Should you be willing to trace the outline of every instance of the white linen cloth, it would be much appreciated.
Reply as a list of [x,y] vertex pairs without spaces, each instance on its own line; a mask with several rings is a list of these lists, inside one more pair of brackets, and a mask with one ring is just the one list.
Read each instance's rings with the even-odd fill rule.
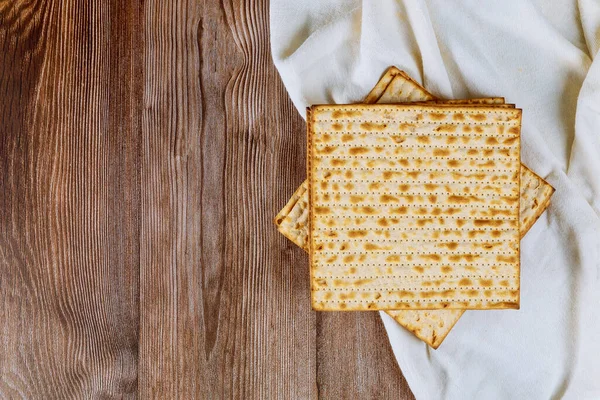
[[521,310],[467,311],[438,350],[432,350],[382,312],[382,317],[398,362],[417,399],[544,399],[551,398],[600,399],[600,55],[600,0],[563,1],[368,1],[272,0],[270,21],[273,59],[293,102],[303,116],[309,104],[358,102],[365,96],[390,64],[398,67],[423,84],[432,93],[443,98],[501,96],[523,109],[522,162],[557,188],[550,206],[521,242]]

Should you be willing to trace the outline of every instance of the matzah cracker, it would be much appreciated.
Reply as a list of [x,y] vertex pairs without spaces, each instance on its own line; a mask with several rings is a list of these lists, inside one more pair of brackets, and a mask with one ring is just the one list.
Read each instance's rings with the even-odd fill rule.
[[[461,316],[464,310],[402,310],[398,311],[387,311],[397,322],[433,348],[437,348],[441,343]],[[549,184],[522,165],[521,170],[520,229],[521,237],[525,234],[531,225],[544,211],[554,190]],[[278,215],[275,221],[280,231],[297,245],[307,250],[306,245],[308,233],[307,220],[308,211],[307,207],[308,201],[307,184],[305,180],[290,201]],[[369,95],[372,102],[378,100],[384,90],[386,91],[392,76],[401,75],[394,79],[405,79],[422,90],[426,95],[422,100],[433,97],[415,82],[395,68],[391,67]],[[503,98],[494,98],[489,100],[485,99],[458,100],[452,102],[481,103],[495,104],[504,102]],[[397,98],[390,97],[391,102],[402,102],[406,100],[400,94]],[[532,219],[527,216],[527,212],[534,212]],[[530,192],[530,187],[537,188],[536,193]],[[299,197],[305,200],[300,202]],[[532,221],[529,225],[526,220]]]
[[375,86],[364,99],[364,103],[371,104],[376,103],[385,92],[390,91],[391,88],[388,88],[391,82],[399,75],[404,77],[403,72],[395,67],[392,66],[388,68],[384,74],[380,79]]
[[299,187],[285,206],[276,217],[275,222],[278,227],[282,227],[283,229],[279,228],[280,232],[297,245],[305,249],[307,248],[308,228],[308,195],[307,190],[308,186],[305,180]]
[[555,189],[531,170],[527,169],[527,173],[521,175],[520,204],[520,214],[521,236],[522,238],[538,219],[543,211],[548,207],[551,197]]
[[519,240],[520,110],[485,107],[422,105],[325,105],[311,107],[308,119],[309,244],[312,284],[312,303],[315,310],[468,309],[519,308]]

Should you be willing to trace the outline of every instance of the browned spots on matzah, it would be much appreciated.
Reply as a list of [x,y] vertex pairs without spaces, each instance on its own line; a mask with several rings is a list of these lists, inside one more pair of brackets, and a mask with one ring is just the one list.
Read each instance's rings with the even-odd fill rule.
[[399,198],[391,195],[385,194],[381,196],[380,197],[380,201],[383,203],[388,203],[395,202],[395,203],[399,202]]
[[357,116],[360,116],[360,112],[355,110],[335,110],[331,115],[332,118],[335,119],[347,117],[350,118]]
[[509,256],[500,255],[496,256],[496,261],[501,262],[511,263],[515,263],[517,261],[517,257],[515,256]]
[[391,209],[390,212],[393,214],[406,214],[408,210],[409,209],[405,206],[400,206],[402,207],[396,207]]
[[425,259],[433,261],[440,261],[441,259],[440,255],[436,254],[429,254],[421,256]]
[[428,224],[433,223],[434,220],[431,218],[428,218],[424,219],[420,219],[417,221],[417,225],[420,227],[426,226]]
[[[450,124],[444,124],[446,125],[441,125],[433,130],[437,131],[435,132],[448,133],[452,133],[456,131],[456,125]],[[451,136],[446,139],[447,144],[450,139],[454,139],[456,138]]]
[[491,209],[489,213],[492,216],[509,216],[511,215],[510,210],[505,210],[499,209],[501,210]]
[[363,237],[367,236],[368,232],[365,230],[352,230],[348,232],[348,236],[351,238],[356,238]]
[[486,119],[486,115],[484,114],[470,114],[471,119],[472,119],[476,121],[485,121]]
[[379,212],[373,207],[368,206],[364,206],[362,207],[356,207],[354,208],[355,212],[370,215],[376,214]]
[[477,200],[477,196],[464,196],[452,195],[448,197],[448,201],[449,203],[460,204],[467,204]]
[[336,147],[332,146],[326,146],[319,150],[317,150],[319,154],[330,154],[336,151]]
[[410,131],[417,127],[417,125],[416,124],[408,123],[400,123],[399,126],[399,130],[402,131]]
[[381,124],[368,122],[364,122],[359,125],[361,129],[364,129],[365,131],[378,130],[382,130],[386,128],[388,124],[382,123]]
[[353,147],[349,149],[349,154],[352,155],[359,155],[367,153],[370,151],[369,148],[365,147]]
[[341,138],[342,142],[347,143],[345,142],[353,141],[354,139],[354,135],[350,134],[343,134]]

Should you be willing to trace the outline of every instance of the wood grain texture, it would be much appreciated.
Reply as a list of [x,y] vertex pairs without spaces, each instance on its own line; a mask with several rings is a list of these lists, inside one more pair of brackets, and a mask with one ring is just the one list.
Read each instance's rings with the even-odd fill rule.
[[401,372],[393,354],[386,332],[378,312],[319,312],[317,323],[317,375],[319,390],[319,398],[328,399],[415,399]]
[[139,188],[139,115],[135,79],[136,74],[133,50],[136,46],[135,2],[35,1],[2,1],[0,5],[0,130],[0,397],[42,399],[135,397],[137,391],[139,242],[138,232]]
[[180,2],[147,1],[144,6],[144,22],[146,27],[145,52],[142,179],[140,397],[163,398],[316,398],[315,318],[310,309],[305,257],[282,239],[271,222],[274,214],[293,186],[301,181],[302,155],[294,152],[301,147],[303,124],[288,99],[271,62],[268,41],[268,5],[266,1],[252,3]]
[[307,255],[279,234],[271,219],[305,176],[305,126],[290,101],[271,61],[268,37],[268,2],[137,1],[23,0],[0,3],[0,398],[333,398],[349,396],[407,398],[407,388],[393,358],[381,321],[375,313],[350,315],[318,314],[310,310]]

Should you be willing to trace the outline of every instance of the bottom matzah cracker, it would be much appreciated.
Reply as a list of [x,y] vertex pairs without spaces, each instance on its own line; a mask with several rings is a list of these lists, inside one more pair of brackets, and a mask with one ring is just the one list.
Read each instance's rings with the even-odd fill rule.
[[[464,311],[460,310],[404,310],[387,312],[399,323],[434,348],[438,347]],[[521,236],[523,236],[536,219],[541,215],[547,206],[554,189],[542,179],[523,166],[521,180]],[[308,213],[308,202],[307,185],[305,181],[277,217],[275,222],[282,233],[299,246],[306,249]],[[435,99],[432,95],[402,72],[392,66],[369,95],[367,101],[372,102],[377,101],[384,92],[388,96],[384,100],[391,102],[400,102],[412,99],[416,101],[425,101]],[[390,88],[389,83],[399,74],[401,78],[395,85]]]

